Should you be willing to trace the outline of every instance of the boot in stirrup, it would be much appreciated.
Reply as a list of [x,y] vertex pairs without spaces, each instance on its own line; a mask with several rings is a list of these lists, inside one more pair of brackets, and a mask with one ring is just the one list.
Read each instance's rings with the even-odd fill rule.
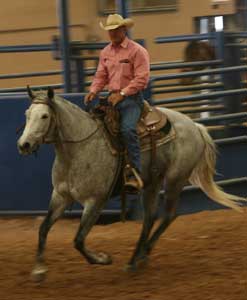
[[129,165],[126,165],[124,173],[124,186],[127,192],[133,193],[140,192],[143,187],[143,182],[140,176],[136,170]]

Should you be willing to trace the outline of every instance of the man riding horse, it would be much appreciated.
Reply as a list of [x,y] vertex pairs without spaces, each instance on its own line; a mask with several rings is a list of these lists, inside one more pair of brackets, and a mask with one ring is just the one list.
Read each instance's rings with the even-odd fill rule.
[[127,158],[132,170],[125,183],[125,187],[141,190],[144,185],[140,176],[141,172],[140,145],[136,127],[141,115],[143,107],[143,99],[142,92],[147,86],[149,79],[150,72],[149,57],[147,50],[127,37],[127,29],[135,25],[132,19],[124,19],[118,14],[108,15],[105,27],[101,22],[100,25],[103,29],[108,31],[109,36],[111,43],[106,46],[101,52],[98,67],[91,86],[90,91],[85,97],[85,104],[93,100],[100,91],[102,91],[107,84],[110,95],[107,100],[116,108],[120,115],[120,128],[121,140],[127,152]]

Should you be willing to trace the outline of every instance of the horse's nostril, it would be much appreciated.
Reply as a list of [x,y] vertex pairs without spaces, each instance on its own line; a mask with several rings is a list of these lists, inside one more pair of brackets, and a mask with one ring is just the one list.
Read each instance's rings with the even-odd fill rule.
[[22,148],[27,150],[28,149],[30,148],[30,144],[27,142],[25,142],[22,146]]

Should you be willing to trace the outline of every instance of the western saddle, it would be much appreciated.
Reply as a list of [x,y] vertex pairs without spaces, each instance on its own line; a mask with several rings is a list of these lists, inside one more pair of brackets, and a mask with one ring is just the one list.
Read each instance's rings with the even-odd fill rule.
[[[144,101],[144,106],[141,117],[137,125],[137,132],[139,136],[140,140],[141,139],[149,135],[157,132],[166,125],[167,121],[167,119],[166,115],[161,112],[161,111],[154,107],[149,105],[147,101]],[[108,130],[111,134],[113,136],[118,136],[119,134],[119,115],[118,111],[111,106],[107,106],[105,111],[106,113],[104,119],[104,121]]]
[[[156,156],[156,150],[157,142],[161,141],[160,145],[166,142],[171,128],[171,125],[165,114],[158,109],[153,106],[149,105],[147,101],[144,101],[144,107],[139,121],[137,125],[137,132],[139,136],[140,140],[141,151],[151,150],[151,168],[152,180],[155,180],[155,176],[157,175]],[[123,152],[124,149],[119,146],[118,139],[120,132],[119,116],[119,112],[112,106],[107,103],[107,99],[103,98],[100,101],[99,105],[94,108],[92,112],[93,115],[103,120],[107,131],[109,133],[109,137],[111,148],[115,149],[115,154]],[[131,168],[125,158],[124,179],[125,179]]]

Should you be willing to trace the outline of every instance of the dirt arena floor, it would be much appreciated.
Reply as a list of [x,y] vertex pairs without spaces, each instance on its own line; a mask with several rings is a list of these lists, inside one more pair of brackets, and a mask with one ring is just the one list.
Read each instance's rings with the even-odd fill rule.
[[147,299],[159,300],[247,300],[247,211],[243,214],[228,210],[211,212],[203,212],[192,215],[179,217],[160,240],[152,254],[150,262],[140,270],[134,273],[123,271],[124,266],[131,254],[142,225],[138,222],[117,223],[103,226],[95,226],[88,239],[88,244],[92,249],[103,250],[112,254],[114,259],[113,265],[103,266],[89,265],[73,247],[73,238],[78,226],[79,219],[68,219],[60,220],[51,231],[49,236],[46,257],[49,270],[46,280],[40,284],[31,281],[30,274],[33,265],[37,239],[38,228],[42,218],[18,218],[14,219],[0,218],[0,235],[1,239],[0,254],[0,300],[10,300],[38,299],[47,300],[53,299],[66,300],[78,299],[137,300]]

